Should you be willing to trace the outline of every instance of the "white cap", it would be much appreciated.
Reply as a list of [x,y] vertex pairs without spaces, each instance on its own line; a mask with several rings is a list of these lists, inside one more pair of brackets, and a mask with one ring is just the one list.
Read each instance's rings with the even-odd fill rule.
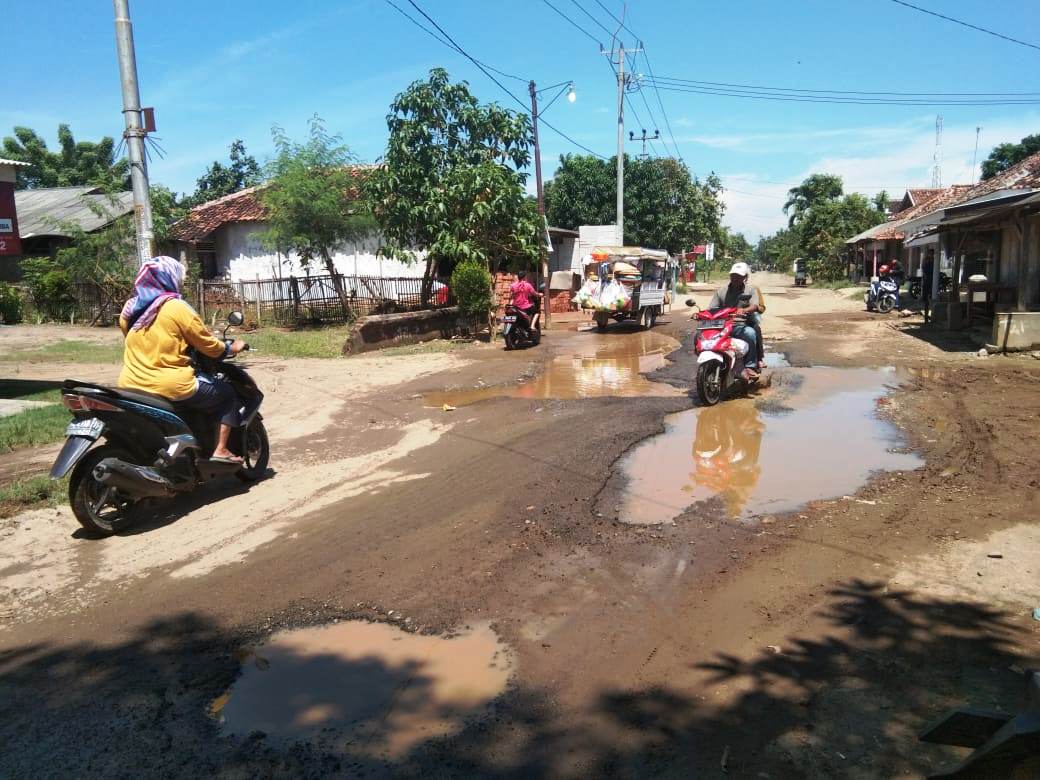
[[750,269],[747,263],[739,262],[733,265],[730,270],[730,275],[735,274],[746,277],[750,274]]

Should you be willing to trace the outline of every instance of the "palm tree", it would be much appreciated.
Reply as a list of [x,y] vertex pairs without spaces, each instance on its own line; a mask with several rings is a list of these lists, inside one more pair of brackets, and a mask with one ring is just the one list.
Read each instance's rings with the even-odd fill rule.
[[813,174],[804,180],[802,184],[790,189],[788,193],[788,198],[783,207],[783,212],[789,216],[789,227],[793,227],[798,222],[815,206],[825,202],[838,200],[843,194],[843,183],[840,176],[825,174]]

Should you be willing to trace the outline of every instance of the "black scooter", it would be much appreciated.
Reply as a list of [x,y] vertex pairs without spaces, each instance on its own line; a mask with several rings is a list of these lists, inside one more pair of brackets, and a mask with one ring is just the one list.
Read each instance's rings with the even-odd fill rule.
[[[242,425],[232,431],[228,447],[243,459],[243,464],[209,460],[216,442],[217,422],[212,416],[180,408],[163,396],[66,379],[60,400],[75,418],[66,429],[66,441],[51,470],[51,479],[60,479],[70,472],[69,499],[74,516],[84,528],[98,535],[110,535],[128,527],[141,517],[149,500],[192,491],[203,483],[231,475],[250,483],[265,476],[270,454],[268,437],[259,409],[264,396],[245,369],[223,358],[214,359],[195,353],[193,357],[197,371],[230,384],[240,403]],[[241,325],[244,319],[241,312],[230,313],[227,326]],[[104,444],[94,446],[104,437]]]

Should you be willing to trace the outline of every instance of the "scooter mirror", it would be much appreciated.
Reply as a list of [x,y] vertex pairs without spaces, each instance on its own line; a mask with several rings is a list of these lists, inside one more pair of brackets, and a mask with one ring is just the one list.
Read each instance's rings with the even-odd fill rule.
[[244,322],[244,316],[242,312],[237,310],[231,312],[228,316],[228,324],[234,326],[241,326]]

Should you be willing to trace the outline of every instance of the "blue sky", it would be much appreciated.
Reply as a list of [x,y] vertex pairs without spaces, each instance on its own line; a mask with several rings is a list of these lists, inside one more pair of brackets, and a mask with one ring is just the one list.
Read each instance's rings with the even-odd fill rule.
[[[271,2],[267,0],[138,0],[131,3],[143,104],[155,106],[164,158],[153,160],[152,180],[188,192],[208,162],[225,158],[232,139],[241,138],[261,162],[271,153],[270,128],[275,123],[302,137],[308,116],[318,112],[364,161],[375,161],[386,146],[385,114],[395,94],[436,65],[469,82],[480,99],[520,107],[466,59],[425,35],[382,0]],[[1040,52],[927,16],[887,0],[742,0],[673,2],[630,0],[625,23],[640,35],[657,77],[811,89],[924,92],[1040,92]],[[753,238],[785,224],[780,208],[786,189],[814,170],[843,174],[847,189],[869,193],[930,184],[937,112],[944,114],[943,183],[970,181],[976,126],[982,126],[979,159],[995,144],[1040,131],[1040,105],[954,107],[847,105],[778,102],[662,91],[661,95],[679,151],[696,174],[718,171],[726,185],[727,223]],[[54,143],[57,123],[69,122],[78,139],[121,134],[122,122],[111,3],[74,0],[29,3],[13,0],[5,17],[5,99],[0,102],[0,135],[27,124]],[[616,82],[596,44],[539,0],[482,3],[477,0],[417,0],[469,53],[500,70],[548,85],[570,79],[576,83],[577,102],[557,101],[544,118],[581,143],[607,156],[616,149]],[[1040,3],[1017,0],[917,0],[916,4],[1040,45]],[[595,0],[552,0],[553,4],[608,46],[610,37],[581,11],[582,7],[610,29],[615,26]],[[560,154],[579,150],[543,127],[543,164],[548,178]],[[630,95],[641,123],[629,112],[627,129],[655,128],[640,94]],[[654,90],[644,92],[663,136],[670,141]],[[526,85],[503,77],[502,82],[526,102]],[[619,17],[625,6],[620,0],[601,0]],[[638,57],[636,71],[647,72],[646,58]],[[640,153],[639,143],[626,145],[630,154]],[[661,155],[672,144],[657,142]],[[405,0],[394,0],[416,16]]]

